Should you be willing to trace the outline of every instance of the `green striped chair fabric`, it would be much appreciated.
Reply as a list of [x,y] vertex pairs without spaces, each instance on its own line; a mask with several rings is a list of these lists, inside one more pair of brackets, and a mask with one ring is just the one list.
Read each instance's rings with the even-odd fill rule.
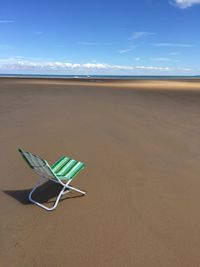
[[69,180],[74,179],[77,174],[85,167],[85,164],[74,159],[64,156],[62,157],[55,163],[50,167],[47,161],[42,159],[42,158],[29,152],[27,152],[21,149],[19,149],[19,151],[30,167],[33,169],[42,176],[53,179],[63,180],[67,179]]
[[60,158],[56,163],[52,165],[51,170],[52,168],[53,173],[55,173],[56,177],[60,179],[71,179],[75,177],[85,166],[86,165],[82,162],[79,162],[75,160],[65,156],[64,156]]

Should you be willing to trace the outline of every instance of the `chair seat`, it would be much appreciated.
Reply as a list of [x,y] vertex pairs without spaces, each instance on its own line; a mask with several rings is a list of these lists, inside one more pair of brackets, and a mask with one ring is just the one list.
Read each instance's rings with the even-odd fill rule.
[[61,180],[68,179],[73,179],[85,166],[85,164],[74,159],[64,156],[63,156],[56,162],[51,166],[52,171],[53,171],[57,178]]

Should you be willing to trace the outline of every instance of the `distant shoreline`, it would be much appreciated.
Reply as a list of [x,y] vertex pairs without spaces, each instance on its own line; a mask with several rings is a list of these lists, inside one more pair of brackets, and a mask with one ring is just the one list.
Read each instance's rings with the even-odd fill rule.
[[119,80],[127,81],[136,80],[186,80],[199,80],[200,76],[196,75],[197,76],[174,76],[150,75],[134,75],[136,76],[128,75],[49,75],[43,74],[45,75],[37,74],[0,74],[0,79],[2,78],[6,78],[27,79],[49,79],[70,80],[76,80],[74,81],[81,80],[103,80],[107,81],[112,80],[110,81]]
[[115,84],[120,83],[128,84],[145,83],[150,83],[157,82],[155,83],[172,82],[170,83],[177,82],[181,82],[200,83],[200,77],[196,76],[92,76],[88,77],[82,76],[58,76],[44,75],[40,76],[36,75],[0,75],[0,80],[21,80],[29,82],[31,81],[56,82],[61,83],[59,82],[72,83],[81,83],[85,84],[88,83],[88,85],[92,83],[98,83],[98,85],[102,84],[100,85],[115,83]]

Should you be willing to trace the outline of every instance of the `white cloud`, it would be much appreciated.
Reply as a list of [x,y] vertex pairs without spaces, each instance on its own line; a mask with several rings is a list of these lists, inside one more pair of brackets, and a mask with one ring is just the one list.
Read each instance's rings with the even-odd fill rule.
[[53,74],[73,74],[71,75],[77,74],[81,75],[82,74],[100,74],[107,75],[105,74],[121,75],[125,74],[130,75],[140,75],[145,74],[143,75],[149,74],[149,75],[153,74],[170,75],[174,73],[187,72],[191,70],[187,68],[176,68],[156,66],[143,66],[121,65],[113,65],[105,63],[82,63],[84,64],[77,63],[53,61],[54,62],[39,62],[22,59],[13,57],[13,58],[4,59],[0,59],[0,73],[30,73]]
[[87,63],[79,64],[81,63],[60,62],[34,62],[26,60],[19,60],[14,58],[10,58],[6,60],[0,60],[0,69],[8,69],[10,68],[15,69],[19,68],[19,69],[23,68],[24,69],[28,68],[28,69],[32,68],[57,70],[78,69],[105,69],[110,70],[108,69],[123,70],[128,70],[143,69],[168,70],[168,68],[166,67],[146,66],[136,66],[116,65],[112,65],[105,63]]
[[0,24],[13,23],[15,21],[13,20],[0,20]]
[[151,45],[161,47],[175,47],[186,48],[193,47],[195,46],[191,44],[177,43],[154,43]]
[[129,48],[125,49],[119,51],[117,51],[121,54],[127,53],[133,50],[135,48]]
[[135,39],[134,40],[149,36],[155,35],[157,33],[149,32],[145,32],[142,31],[138,32],[133,32],[132,37],[131,35],[131,39]]
[[192,6],[196,4],[200,4],[200,0],[174,0],[170,2],[173,4],[174,4],[180,8],[184,9]]

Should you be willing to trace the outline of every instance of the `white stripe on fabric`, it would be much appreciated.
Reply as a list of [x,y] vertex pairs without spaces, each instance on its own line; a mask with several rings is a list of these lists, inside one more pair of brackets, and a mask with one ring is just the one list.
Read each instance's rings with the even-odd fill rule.
[[72,173],[77,169],[78,171],[79,166],[83,165],[81,164],[83,163],[79,162],[67,173],[67,175],[65,176],[70,177],[71,173]]
[[76,160],[71,159],[64,167],[64,168],[60,170],[57,174],[61,176],[66,172],[66,168],[67,170],[69,167],[69,170],[71,166],[72,167],[75,162],[76,164]]
[[59,168],[63,165],[65,165],[65,162],[66,164],[69,160],[69,158],[65,157],[67,158],[63,158],[59,164],[53,168],[54,172],[58,172],[56,171],[60,169]]

